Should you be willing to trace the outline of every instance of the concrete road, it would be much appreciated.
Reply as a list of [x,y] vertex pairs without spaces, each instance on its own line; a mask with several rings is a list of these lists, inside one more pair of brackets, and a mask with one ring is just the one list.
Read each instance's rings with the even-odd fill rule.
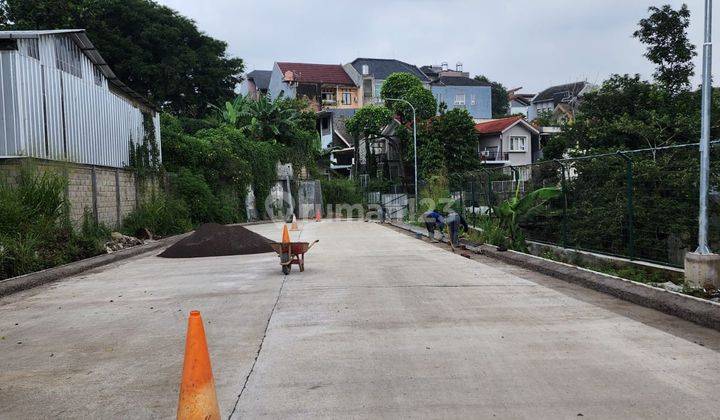
[[[489,418],[711,418],[720,416],[720,333],[542,275],[488,260],[473,261],[382,226],[358,222],[326,223],[307,223],[301,238],[322,240],[308,255],[306,272],[282,276],[274,254],[181,260],[144,256],[74,278],[0,299],[0,418],[171,418],[175,414],[187,315],[192,308],[203,311],[220,403],[224,415],[234,418],[360,417]],[[273,225],[252,226],[253,230],[278,240],[281,232]]]

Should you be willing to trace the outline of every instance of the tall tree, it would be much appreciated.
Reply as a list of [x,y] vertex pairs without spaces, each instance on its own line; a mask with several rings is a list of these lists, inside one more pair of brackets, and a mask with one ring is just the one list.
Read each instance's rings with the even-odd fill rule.
[[509,110],[508,91],[501,83],[489,80],[485,75],[478,75],[474,79],[489,84],[491,88],[491,95],[492,117],[495,118],[506,116]]
[[226,55],[227,46],[225,42],[214,39],[199,31],[195,23],[171,9],[149,0],[0,0],[0,30],[84,28],[92,41],[120,79],[158,105],[169,111],[194,117],[203,116],[208,112],[208,103],[221,103],[233,97],[236,84],[240,81],[240,74],[243,70],[243,61],[238,58],[231,58]]
[[695,47],[688,39],[687,32],[690,21],[690,11],[685,3],[678,10],[674,10],[670,5],[665,5],[660,8],[654,6],[649,8],[650,16],[639,21],[639,29],[632,35],[647,46],[645,57],[658,66],[653,77],[671,93],[676,93],[689,87],[690,83],[689,79],[694,75],[694,65],[691,60],[696,56]]
[[[416,111],[416,118],[419,120],[427,119],[436,115],[437,109],[437,103],[430,90],[425,88],[420,80],[416,77],[407,73],[393,73],[387,78],[383,84],[381,94],[382,99],[390,98],[397,99],[403,99],[411,103]],[[386,101],[386,106],[400,116],[401,120],[404,122],[412,121],[412,109],[404,103],[396,101]]]
[[[437,117],[428,122],[423,137],[429,140],[418,146],[419,155],[426,156],[442,156],[444,161],[443,168],[451,175],[458,174],[475,169],[478,162],[476,153],[478,139],[473,118],[465,109],[456,108],[448,111],[443,115]],[[423,162],[424,167],[422,169],[423,174],[438,173],[436,169],[427,165],[433,162]],[[422,148],[441,148],[432,152]]]

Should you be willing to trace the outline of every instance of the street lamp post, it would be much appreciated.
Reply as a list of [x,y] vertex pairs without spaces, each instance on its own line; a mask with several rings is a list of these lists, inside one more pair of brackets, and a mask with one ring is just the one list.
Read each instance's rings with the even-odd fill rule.
[[708,198],[710,163],[710,130],[712,86],[711,75],[712,39],[712,0],[705,0],[705,16],[703,54],[702,106],[701,110],[702,118],[701,125],[700,154],[699,204],[698,225],[698,246],[695,252],[687,253],[685,257],[685,278],[687,283],[694,287],[706,287],[709,283],[715,287],[720,287],[720,255],[711,253],[708,243]]
[[708,216],[707,212],[710,162],[710,131],[712,86],[711,71],[712,47],[712,0],[705,0],[705,22],[704,29],[702,89],[701,130],[700,151],[701,159],[700,163],[699,208],[698,247],[696,251],[697,254],[706,255],[710,254],[710,250],[708,246]]
[[403,99],[391,98],[384,98],[384,100],[389,101],[395,101],[404,103],[408,105],[412,109],[413,117],[413,135],[414,157],[414,193],[415,197],[414,204],[414,212],[417,212],[418,190],[418,175],[417,152],[417,147],[416,124],[416,110],[414,106],[408,101]]

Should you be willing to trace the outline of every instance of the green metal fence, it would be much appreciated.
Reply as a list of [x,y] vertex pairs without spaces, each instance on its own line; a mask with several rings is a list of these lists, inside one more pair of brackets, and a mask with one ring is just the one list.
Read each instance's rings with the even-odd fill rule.
[[[694,250],[697,245],[699,158],[699,145],[693,144],[612,153],[543,162],[521,166],[490,167],[451,179],[451,189],[463,202],[469,222],[476,225],[482,217],[492,217],[492,208],[515,194],[518,187],[521,195],[539,188],[553,186],[562,189],[563,194],[520,222],[528,240],[682,267],[685,252]],[[720,145],[717,141],[711,144],[710,246],[720,250],[719,209],[717,190],[720,184]]]

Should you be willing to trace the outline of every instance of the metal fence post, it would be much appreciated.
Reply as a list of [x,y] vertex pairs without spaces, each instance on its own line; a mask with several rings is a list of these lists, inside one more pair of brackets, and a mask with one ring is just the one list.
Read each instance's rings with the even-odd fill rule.
[[568,205],[567,198],[566,175],[566,167],[561,161],[556,159],[555,162],[560,166],[561,170],[561,186],[563,197],[562,227],[562,247],[567,249],[567,209]]
[[633,189],[633,161],[628,155],[620,151],[616,152],[626,163],[626,196],[627,206],[626,210],[627,214],[628,232],[627,244],[628,250],[628,255],[631,261],[635,258],[634,218]]
[[476,210],[475,184],[475,180],[474,173],[470,180],[471,203],[472,215],[472,219],[473,227],[477,227],[477,216],[475,208]]

